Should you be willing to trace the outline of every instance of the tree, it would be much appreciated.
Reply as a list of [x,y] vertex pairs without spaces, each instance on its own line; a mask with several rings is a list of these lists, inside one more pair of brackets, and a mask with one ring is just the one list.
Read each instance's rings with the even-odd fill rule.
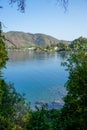
[[69,129],[78,130],[87,130],[87,53],[85,52],[78,52],[80,53],[72,54],[71,56],[65,64],[68,68],[69,74],[69,78],[65,86],[67,90],[67,94],[64,99],[65,103],[64,106],[61,111],[61,128],[64,130],[71,130]]
[[44,130],[48,129],[46,130],[51,130],[50,125],[48,122],[47,113],[47,111],[43,109],[42,110],[38,110],[36,111],[31,113],[31,118],[27,121],[26,125],[26,129],[29,130],[29,129],[32,130]]
[[70,47],[71,49],[77,51],[77,50],[81,50],[86,51],[87,49],[87,38],[82,37],[78,37],[80,38],[74,40],[74,41],[71,42]]
[[23,96],[16,92],[16,91],[12,84],[7,84],[4,79],[1,79],[0,77],[0,130],[5,130],[3,129],[9,130],[13,130],[11,129],[17,126],[19,127],[23,127],[27,117],[26,116],[30,109],[29,108],[26,104],[24,99]]
[[3,37],[2,32],[1,21],[0,24],[0,72],[1,74],[1,70],[4,66],[5,68],[6,62],[8,59],[7,53],[4,40],[4,35]]
[[[27,0],[9,0],[9,4],[11,4],[11,5],[15,3],[17,3],[18,9],[19,11],[24,12],[25,12],[25,1]],[[58,3],[62,3],[62,4],[66,10],[68,4],[68,0],[54,0],[58,2],[56,3],[60,2]],[[0,6],[1,9],[3,6]]]
[[10,4],[17,3],[18,9],[19,10],[23,12],[25,11],[25,0],[9,0],[10,2]]
[[31,116],[27,121],[25,126],[27,127],[24,127],[28,130],[47,130],[45,129],[50,130],[57,130],[60,128],[55,126],[57,126],[57,123],[59,123],[60,111],[59,110],[51,109],[53,110],[48,110],[44,108],[40,109],[36,109],[38,110],[31,112]]
[[63,51],[67,50],[67,47],[68,45],[62,42],[61,42],[57,44],[57,46],[59,50],[59,51]]

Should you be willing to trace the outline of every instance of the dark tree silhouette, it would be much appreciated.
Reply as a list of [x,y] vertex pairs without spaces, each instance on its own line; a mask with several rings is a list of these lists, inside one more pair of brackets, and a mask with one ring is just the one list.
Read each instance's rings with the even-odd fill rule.
[[10,5],[11,4],[17,3],[18,9],[19,10],[22,12],[25,12],[25,0],[8,0],[10,1]]

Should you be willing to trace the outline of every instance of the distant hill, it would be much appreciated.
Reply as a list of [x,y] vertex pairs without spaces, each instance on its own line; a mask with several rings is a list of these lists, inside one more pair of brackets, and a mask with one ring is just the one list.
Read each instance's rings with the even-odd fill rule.
[[68,43],[68,41],[59,40],[51,36],[43,34],[38,33],[36,34],[27,33],[14,31],[9,31],[11,32],[4,33],[5,36],[7,40],[6,43],[6,45],[8,48],[14,46],[14,45],[19,48],[25,47],[38,46],[54,45],[55,45],[59,43],[59,42]]

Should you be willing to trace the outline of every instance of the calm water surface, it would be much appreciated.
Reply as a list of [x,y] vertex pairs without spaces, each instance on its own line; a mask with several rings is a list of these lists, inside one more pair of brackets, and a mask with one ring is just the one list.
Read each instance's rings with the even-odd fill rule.
[[43,100],[48,103],[49,102],[51,102],[55,100],[60,100],[66,93],[64,86],[64,85],[67,80],[68,74],[63,66],[61,66],[61,62],[63,62],[64,61],[66,56],[65,53],[60,53],[62,54],[57,53],[51,54],[44,53],[42,54],[31,52],[11,52],[10,50],[9,55],[9,60],[7,64],[7,69],[4,70],[4,76],[7,82],[12,82],[17,91],[17,92],[24,93],[25,93],[25,96],[26,100],[31,102],[31,104],[33,104],[37,101],[39,101]]

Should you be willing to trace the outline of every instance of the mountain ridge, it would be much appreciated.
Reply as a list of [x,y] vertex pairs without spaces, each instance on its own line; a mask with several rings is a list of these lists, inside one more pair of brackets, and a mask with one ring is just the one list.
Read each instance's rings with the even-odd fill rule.
[[31,33],[27,33],[19,31],[11,31],[4,33],[6,40],[7,38],[6,45],[8,48],[15,46],[14,45],[19,48],[25,47],[40,46],[55,45],[59,44],[61,42],[65,43],[69,43],[69,41],[61,40],[60,40],[49,35],[44,34],[40,33],[34,33],[36,34]]

